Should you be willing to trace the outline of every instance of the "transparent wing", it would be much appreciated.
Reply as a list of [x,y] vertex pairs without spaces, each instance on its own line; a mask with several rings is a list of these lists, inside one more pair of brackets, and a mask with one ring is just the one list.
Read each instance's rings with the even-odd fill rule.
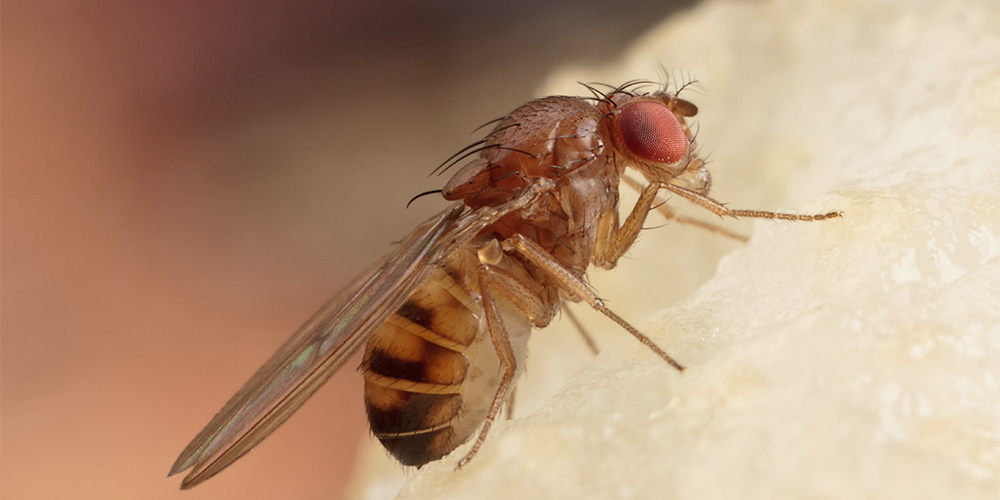
[[181,489],[190,488],[216,474],[255,446],[288,418],[358,349],[367,338],[408,296],[434,269],[433,263],[452,250],[458,241],[453,233],[458,229],[456,222],[463,208],[457,204],[420,226],[392,253],[384,258],[324,306],[287,341],[224,406],[182,452],[171,468],[169,476],[193,468],[182,482]]
[[192,469],[181,483],[182,490],[193,487],[219,472],[254,447],[289,417],[353,354],[380,324],[405,301],[409,294],[429,276],[443,257],[468,243],[489,225],[508,213],[526,208],[556,186],[549,179],[537,179],[514,199],[495,207],[481,207],[463,212],[463,205],[458,203],[421,225],[402,242],[400,247],[379,262],[323,307],[284,344],[223,407],[177,458],[168,475]]

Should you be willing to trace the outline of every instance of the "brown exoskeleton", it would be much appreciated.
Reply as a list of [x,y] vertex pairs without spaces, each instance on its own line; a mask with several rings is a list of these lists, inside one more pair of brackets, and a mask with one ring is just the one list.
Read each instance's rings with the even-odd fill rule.
[[[169,474],[191,469],[180,487],[190,488],[222,470],[262,440],[306,401],[363,343],[367,343],[362,365],[365,382],[365,404],[373,433],[402,464],[419,466],[446,456],[480,429],[472,448],[457,462],[460,468],[478,452],[524,366],[530,328],[547,326],[563,300],[583,301],[612,319],[679,371],[684,367],[606,307],[584,278],[589,265],[612,269],[637,237],[660,189],[669,191],[718,215],[808,221],[836,217],[840,214],[802,215],[728,209],[707,195],[712,179],[695,152],[694,135],[685,121],[698,112],[694,105],[662,90],[643,94],[632,82],[590,99],[556,96],[531,101],[508,114],[465,156],[478,155],[453,175],[442,191],[446,200],[461,201],[418,227],[403,243],[321,309],[267,361],[181,453]],[[619,188],[626,166],[638,170],[648,183],[624,223],[619,221]]]

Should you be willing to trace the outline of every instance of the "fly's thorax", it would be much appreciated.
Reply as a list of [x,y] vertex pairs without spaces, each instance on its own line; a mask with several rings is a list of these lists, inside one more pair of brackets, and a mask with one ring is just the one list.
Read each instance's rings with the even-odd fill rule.
[[[365,381],[365,402],[372,431],[389,451],[404,464],[417,466],[441,458],[470,437],[482,422],[499,385],[502,369],[490,336],[483,311],[475,272],[479,262],[474,248],[456,251],[437,267],[431,276],[409,296],[405,303],[382,324],[369,339],[362,365]],[[510,341],[515,351],[519,369],[523,366],[530,323],[525,315],[502,297],[499,304]],[[506,255],[497,265],[508,268],[524,267]]]
[[513,111],[502,120],[486,138],[478,156],[456,172],[443,189],[443,196],[449,200],[464,200],[469,207],[495,206],[516,196],[533,179],[542,178],[557,179],[599,157],[604,153],[604,141],[597,132],[600,115],[597,108],[581,98],[556,96],[535,100]]
[[[507,214],[489,228],[502,240],[510,238],[515,234],[519,234],[537,244],[565,269],[578,277],[583,277],[592,260],[596,248],[604,244],[613,227],[617,227],[620,173],[602,161],[594,161],[560,178],[553,189],[539,197],[538,201],[527,209]],[[544,275],[536,273],[536,281],[546,282]]]
[[565,268],[578,270],[581,276],[591,262],[597,246],[601,245],[611,224],[617,227],[619,203],[619,186],[621,173],[600,163],[595,162],[582,169],[567,176],[562,184],[563,188],[560,194],[561,207],[568,221],[565,236],[561,237],[561,245],[569,245],[574,252],[571,260],[561,259]]

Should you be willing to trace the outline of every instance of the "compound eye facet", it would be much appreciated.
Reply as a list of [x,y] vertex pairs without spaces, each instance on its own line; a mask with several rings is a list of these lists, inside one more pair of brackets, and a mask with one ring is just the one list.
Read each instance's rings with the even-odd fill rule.
[[664,104],[657,101],[639,101],[623,106],[617,117],[617,126],[621,139],[630,152],[641,160],[654,162],[672,164],[681,160],[687,152],[688,140],[684,127],[674,113]]

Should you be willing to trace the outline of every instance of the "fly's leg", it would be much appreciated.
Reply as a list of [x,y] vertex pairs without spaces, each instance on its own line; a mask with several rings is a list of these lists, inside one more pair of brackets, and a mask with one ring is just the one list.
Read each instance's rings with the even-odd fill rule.
[[592,307],[617,323],[643,344],[679,371],[683,371],[684,367],[662,350],[650,339],[641,333],[616,314],[606,307],[593,289],[581,278],[574,275],[560,264],[540,246],[519,234],[516,234],[503,242],[504,250],[515,250],[535,265],[544,270],[557,281],[560,285],[586,302]]
[[492,340],[503,370],[501,381],[476,440],[469,452],[458,463],[457,468],[463,467],[477,454],[496,418],[503,406],[516,371],[517,363],[502,316],[498,307],[494,290],[498,291],[520,310],[526,314],[535,326],[543,326],[551,322],[552,312],[539,297],[516,277],[503,269],[489,264],[481,264],[478,269],[478,280],[489,331]]
[[[567,301],[563,300],[561,306],[561,311],[566,315],[568,319],[573,325],[592,355],[597,356],[600,352],[599,348],[593,338],[576,315],[569,307]],[[504,407],[507,421],[513,418],[515,398],[518,386],[515,386],[511,391],[511,393],[506,402]]]
[[[679,214],[663,202],[653,207],[666,218],[679,223],[693,226],[727,237],[746,243],[749,239],[745,236],[728,230],[720,226],[694,218]],[[622,180],[625,184],[639,192],[642,192],[643,188],[639,182],[627,176],[622,176]]]
[[606,269],[613,269],[617,262],[634,243],[651,209],[652,205],[661,186],[655,183],[646,186],[641,190],[639,199],[626,219],[619,228],[611,228],[613,233],[610,237],[610,242],[602,253],[594,258],[595,264]]
[[513,416],[515,397],[517,390],[516,384],[511,390],[511,392],[504,405],[505,413],[506,420],[512,420]]
[[[653,208],[653,204],[660,189],[671,187],[667,185],[653,183],[641,188],[639,198],[629,215],[617,231],[613,230],[608,245],[603,252],[594,257],[595,264],[605,269],[611,269],[615,267],[618,261],[634,243],[648,215]],[[661,204],[656,207],[665,217],[682,223],[694,225],[741,241],[748,241],[745,237],[722,228],[702,221],[677,214],[665,204]],[[638,183],[625,177],[627,183],[631,186],[639,189]]]
[[735,210],[726,208],[723,204],[707,196],[685,188],[664,183],[663,188],[678,195],[699,206],[708,210],[721,217],[728,216],[736,218],[741,217],[757,218],[777,220],[804,221],[815,221],[841,217],[841,212],[832,212],[824,214],[792,214],[753,210]]
[[584,342],[593,355],[598,355],[600,351],[596,343],[576,315],[570,310],[566,301],[564,299],[562,306],[562,310],[581,336]]
[[663,216],[670,220],[673,220],[679,223],[694,226],[744,243],[749,241],[748,237],[738,233],[729,230],[717,225],[694,218],[678,214],[670,207],[665,204],[660,204],[655,207]]

